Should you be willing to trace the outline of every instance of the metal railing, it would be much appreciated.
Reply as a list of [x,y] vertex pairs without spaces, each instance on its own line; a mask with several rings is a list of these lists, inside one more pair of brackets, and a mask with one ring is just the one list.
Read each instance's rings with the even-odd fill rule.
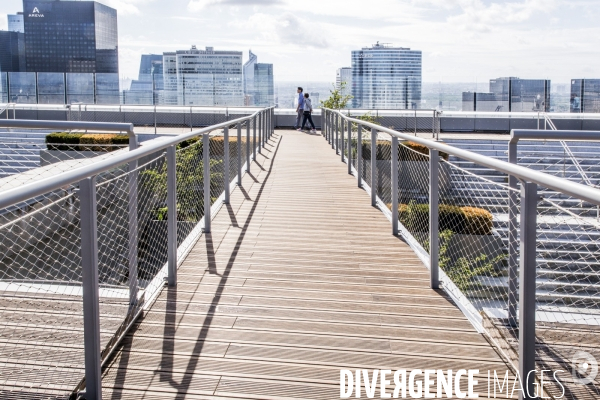
[[[2,253],[0,273],[0,312],[6,321],[12,321],[11,314],[26,315],[25,320],[6,323],[0,329],[2,358],[9,360],[5,369],[10,372],[0,384],[0,393],[70,394],[85,388],[85,399],[101,399],[101,367],[137,319],[157,298],[165,282],[170,286],[177,285],[177,268],[203,232],[210,233],[212,216],[222,204],[228,204],[232,188],[242,184],[242,177],[270,138],[274,129],[273,108],[267,108],[250,115],[177,136],[158,139],[83,166],[0,193],[0,230]],[[56,129],[109,129],[111,125],[76,123]],[[36,369],[35,376],[25,376],[20,373],[24,365]],[[133,133],[130,125],[111,127]]]
[[[597,247],[600,228],[596,220],[574,212],[566,206],[540,197],[540,193],[551,190],[590,208],[600,205],[600,190],[554,176],[450,146],[443,143],[416,137],[410,132],[399,132],[374,123],[347,117],[346,113],[324,109],[323,114],[324,127],[322,134],[348,166],[348,172],[357,175],[358,185],[370,193],[372,205],[381,209],[391,220],[393,234],[402,236],[430,270],[431,288],[443,287],[478,330],[487,334],[523,379],[525,391],[520,398],[535,398],[537,379],[530,379],[530,372],[542,369],[566,370],[573,375],[560,377],[568,398],[600,393],[598,379],[575,364],[582,354],[600,357],[595,341],[600,323],[600,254]],[[496,182],[448,162],[449,155],[475,164],[481,169],[505,174],[510,183]],[[560,387],[546,384],[543,395],[560,398]],[[553,134],[539,131],[521,131],[514,134]],[[505,203],[512,209],[509,216],[505,214]]]

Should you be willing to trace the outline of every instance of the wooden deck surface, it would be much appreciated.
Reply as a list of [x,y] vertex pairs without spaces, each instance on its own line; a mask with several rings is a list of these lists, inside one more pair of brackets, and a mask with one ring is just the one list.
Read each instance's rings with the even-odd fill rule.
[[391,234],[390,224],[379,211],[371,207],[369,199],[322,137],[291,131],[278,131],[244,181],[243,188],[232,192],[231,205],[224,206],[214,219],[212,233],[203,236],[180,268],[177,289],[165,288],[155,304],[128,336],[103,373],[104,399],[219,399],[223,398],[266,399],[337,399],[340,395],[339,383],[340,369],[480,369],[478,390],[481,398],[487,397],[487,370],[507,371],[506,365],[482,336],[478,334],[458,309],[442,293],[428,289],[428,271],[404,242]]

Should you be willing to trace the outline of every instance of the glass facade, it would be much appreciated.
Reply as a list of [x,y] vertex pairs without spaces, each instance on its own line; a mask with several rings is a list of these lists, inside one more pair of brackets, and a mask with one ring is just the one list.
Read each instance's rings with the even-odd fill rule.
[[204,50],[198,50],[194,46],[192,49],[163,54],[164,100],[166,105],[213,106],[244,106],[244,100],[242,66],[242,53],[233,51],[215,51],[212,47],[208,47]]
[[[336,89],[339,90],[342,96],[352,95],[352,68],[346,67],[340,68],[336,71]],[[344,84],[344,88],[342,90],[342,84]]]
[[422,72],[422,52],[405,48],[390,47],[379,43],[371,47],[356,51],[352,51],[352,86],[353,104],[354,108],[373,109],[415,109],[420,106],[421,98]]
[[123,90],[123,104],[138,105],[156,105],[161,104],[164,87],[163,68],[163,55],[146,54],[141,56],[140,66],[138,79],[132,81],[129,90]]
[[38,85],[38,104],[65,104],[65,74],[61,73],[37,73]]
[[120,104],[119,87],[119,79],[118,74],[108,73],[97,73],[95,76],[95,96],[96,104],[104,104],[108,105],[113,104]]
[[255,101],[254,97],[254,93],[255,89],[254,85],[255,73],[255,66],[257,63],[258,57],[251,51],[249,51],[249,60],[244,64],[243,68],[244,90],[244,105],[249,106],[253,106]]
[[24,34],[19,32],[5,31],[0,31],[0,71],[5,72],[22,72],[26,71],[25,66],[25,47]]
[[551,81],[540,79],[522,79],[514,77],[491,79],[489,82],[489,92],[463,92],[462,100],[463,100],[462,111],[468,111],[514,112],[549,112],[551,107]]
[[117,17],[116,10],[95,2],[87,1],[52,1],[24,0],[24,20],[26,65],[27,71],[43,72],[104,73],[118,73]]
[[9,92],[8,94],[9,102],[13,103],[36,104],[37,102],[36,73],[20,72],[8,72],[8,86]]
[[67,103],[70,104],[78,103],[87,104],[95,104],[94,81],[94,74],[86,73],[72,73],[67,75]]
[[600,79],[572,79],[571,84],[570,111],[573,113],[600,113]]
[[273,64],[258,63],[254,65],[254,105],[264,107],[272,106],[274,103],[274,87],[273,68]]
[[0,72],[0,102],[5,103],[9,102],[8,101],[8,92],[7,77],[7,73],[5,72]]
[[18,32],[23,33],[24,31],[24,17],[22,12],[20,12],[14,15],[8,15],[8,31],[14,32]]

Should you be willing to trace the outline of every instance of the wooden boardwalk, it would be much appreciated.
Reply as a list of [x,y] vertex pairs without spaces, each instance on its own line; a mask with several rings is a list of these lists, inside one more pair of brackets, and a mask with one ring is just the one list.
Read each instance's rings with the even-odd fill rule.
[[291,131],[278,131],[244,182],[244,189],[235,189],[230,205],[224,206],[214,219],[212,233],[203,236],[180,268],[177,289],[165,288],[155,304],[126,339],[103,373],[104,399],[222,399],[226,398],[263,399],[339,399],[340,369],[480,369],[478,390],[481,398],[487,397],[487,370],[507,371],[506,365],[482,336],[476,332],[459,310],[442,293],[428,289],[428,271],[404,242],[391,234],[390,224],[379,211],[371,207],[369,199],[322,137]]

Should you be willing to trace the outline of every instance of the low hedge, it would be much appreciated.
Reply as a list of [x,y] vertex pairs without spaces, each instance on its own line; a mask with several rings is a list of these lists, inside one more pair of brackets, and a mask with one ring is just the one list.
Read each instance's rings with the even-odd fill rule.
[[[441,204],[439,206],[439,232],[449,230],[457,234],[476,235],[491,235],[493,228],[493,217],[491,213],[484,209],[473,207],[463,207]],[[400,204],[398,207],[400,221],[408,230],[416,232],[429,232],[429,204],[417,204],[413,202],[409,204]]]
[[[399,161],[429,161],[429,149],[425,146],[409,141],[404,141],[399,143],[398,150],[398,155]],[[383,161],[391,160],[391,141],[379,140],[377,142],[376,155],[376,159]],[[371,144],[370,140],[363,140],[362,149],[364,160],[371,160]],[[447,161],[450,156],[446,153],[440,152],[440,156]]]
[[[223,136],[215,136],[210,138],[209,143],[210,148],[211,146],[211,157],[224,157],[224,141],[225,141]],[[201,137],[197,137],[181,142],[178,146],[179,149],[183,149],[192,146],[197,146],[198,151],[201,151],[203,146]],[[237,156],[237,136],[230,136],[229,139],[230,152],[230,156]],[[247,139],[242,136],[241,143],[245,145]]]
[[47,135],[45,140],[48,150],[79,151],[99,151],[106,152],[118,150],[121,146],[125,146],[129,144],[129,135],[108,133],[102,134],[69,133],[67,132],[56,132]]

